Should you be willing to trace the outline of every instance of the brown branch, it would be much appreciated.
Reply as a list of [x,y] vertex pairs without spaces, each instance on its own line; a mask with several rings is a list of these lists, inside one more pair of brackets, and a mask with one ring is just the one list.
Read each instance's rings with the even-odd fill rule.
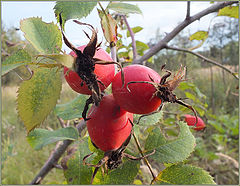
[[136,43],[135,39],[134,34],[129,24],[125,15],[122,15],[122,17],[125,23],[130,34],[131,40],[132,38],[132,43],[133,55],[133,59],[134,61],[137,57]]
[[187,4],[187,10],[186,19],[189,19],[190,17],[190,5],[191,1],[188,1]]
[[217,66],[223,69],[232,75],[238,80],[240,79],[238,78],[240,77],[236,76],[236,73],[227,68],[223,65],[215,61],[204,56],[200,54],[187,49],[178,48],[174,47],[166,46],[163,48],[179,51],[186,52],[194,55],[202,59],[203,59],[204,62],[207,62]]
[[195,21],[209,14],[217,11],[220,9],[238,2],[239,1],[229,1],[225,2],[221,2],[217,3],[194,15],[190,17],[188,18],[190,19],[186,19],[182,22],[169,33],[160,41],[155,45],[147,52],[141,57],[133,61],[133,64],[143,64],[143,62],[147,60],[165,47],[169,41],[170,41],[181,31],[190,24]]
[[[56,168],[57,163],[58,161],[64,153],[68,147],[73,141],[71,140],[65,140],[61,143],[62,142],[58,143],[46,162],[45,163],[37,175],[32,181],[30,184],[32,185],[35,184],[40,184],[41,182],[48,173],[54,168]],[[86,122],[83,120],[81,120],[77,126],[79,133],[80,134],[82,130],[86,127]]]

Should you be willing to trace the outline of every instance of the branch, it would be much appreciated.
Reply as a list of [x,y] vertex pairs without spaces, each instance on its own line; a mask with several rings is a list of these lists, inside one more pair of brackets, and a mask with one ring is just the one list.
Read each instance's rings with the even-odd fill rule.
[[135,60],[137,56],[136,44],[133,31],[132,30],[127,20],[125,15],[122,15],[122,17],[125,23],[130,34],[131,40],[132,38],[132,42],[133,56],[133,60]]
[[187,10],[186,19],[188,20],[190,17],[190,5],[191,1],[188,1],[187,4]]
[[[71,140],[64,140],[61,144],[59,143],[58,142],[54,150],[51,154],[46,162],[37,175],[32,181],[30,184],[32,185],[35,184],[40,184],[41,182],[44,178],[51,170],[51,169],[56,167],[57,163],[60,158],[64,153],[68,147],[73,141]],[[77,126],[79,133],[80,134],[82,130],[86,127],[86,122],[83,120],[81,120]]]
[[221,2],[217,3],[202,11],[190,17],[188,18],[190,19],[186,19],[182,22],[169,33],[160,41],[155,45],[147,52],[141,57],[140,58],[133,61],[133,64],[143,64],[143,62],[147,60],[165,47],[167,43],[173,39],[177,34],[190,24],[195,21],[209,14],[217,11],[220,9],[238,2],[239,1],[228,1],[226,2]]
[[187,49],[178,48],[174,47],[166,46],[163,48],[179,51],[186,52],[194,55],[202,59],[203,59],[204,62],[207,62],[217,66],[223,69],[228,72],[232,75],[238,80],[240,79],[238,78],[240,77],[236,76],[236,73],[227,68],[221,64],[215,61],[204,56],[200,54]]

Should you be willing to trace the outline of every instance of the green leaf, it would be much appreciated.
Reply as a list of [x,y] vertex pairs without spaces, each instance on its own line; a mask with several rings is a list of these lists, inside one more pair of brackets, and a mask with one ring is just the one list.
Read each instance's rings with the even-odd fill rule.
[[7,58],[6,59],[6,60],[2,62],[2,70],[1,74],[2,76],[12,70],[20,66],[25,65],[31,63],[32,59],[30,55],[29,56],[28,52],[23,49],[19,50]]
[[126,160],[128,161],[124,161],[117,169],[113,170],[107,175],[104,178],[104,182],[98,184],[103,184],[110,185],[108,184],[122,185],[133,184],[134,180],[135,176],[136,177],[140,167],[140,161],[136,161]]
[[173,165],[169,167],[168,167],[162,171],[160,173],[157,178],[158,181],[155,182],[155,184],[167,184],[186,185],[192,185],[211,184],[216,184],[213,180],[213,178],[209,175],[210,174],[201,168],[189,165],[179,164],[177,165]]
[[57,1],[55,6],[54,7],[54,12],[57,18],[59,23],[59,14],[61,13],[63,28],[64,26],[66,21],[70,19],[80,19],[88,16],[97,4],[97,2],[95,1],[88,2],[68,1]]
[[81,118],[82,116],[82,112],[84,108],[86,100],[87,100],[87,96],[85,95],[80,94],[80,95],[76,97],[76,98],[69,102],[68,103],[56,105],[55,111],[56,115],[63,119],[64,120],[69,120],[77,118]]
[[104,12],[99,9],[98,8],[98,12],[100,19],[101,17],[101,25],[104,35],[104,36],[108,43],[112,43],[112,42],[116,43],[117,39],[117,23],[115,19],[114,20],[110,14],[106,14],[106,12]]
[[[93,170],[92,168],[86,165],[83,165],[83,161],[82,161],[85,156],[91,153],[91,152],[88,147],[88,137],[85,137],[85,138],[81,140],[79,145],[77,148],[73,148],[68,155],[63,158],[61,162],[62,167],[63,165],[64,171],[64,175],[66,179],[68,184],[75,185],[75,184],[79,185],[81,184],[85,185],[89,185],[90,183],[91,178]],[[91,162],[91,161],[93,158],[93,156],[92,156],[87,159],[87,162]]]
[[22,82],[18,90],[17,107],[19,116],[23,122],[28,132],[30,131],[42,123],[55,106],[59,98],[62,85],[61,78],[62,72],[57,70],[56,68],[52,69],[44,69],[40,68],[35,70],[33,76],[30,80]]
[[63,65],[69,68],[72,68],[73,62],[74,64],[75,58],[73,56],[65,54],[47,54],[43,55],[37,55],[37,57],[43,57],[48,58],[52,60],[53,60],[59,64]]
[[196,32],[189,37],[189,39],[190,41],[195,40],[201,41],[198,45],[189,49],[189,50],[193,50],[198,48],[202,46],[205,41],[208,37],[208,32],[206,31],[199,31],[197,32]]
[[127,14],[131,13],[142,14],[142,12],[137,5],[130,4],[128,3],[112,2],[106,7],[108,8],[122,14]]
[[[143,28],[139,26],[132,28],[133,33],[135,34],[141,31]],[[131,32],[127,31],[127,37],[130,37],[130,33]]]
[[226,16],[236,18],[238,19],[239,17],[239,6],[228,6],[226,7],[225,7],[221,9],[218,11],[218,15],[216,16]]
[[143,55],[145,50],[149,49],[149,46],[146,44],[140,41],[136,41],[136,43],[137,53],[142,56]]
[[[160,112],[147,116],[145,116],[140,119],[139,125],[144,126],[154,125],[158,123],[159,121],[163,116],[162,112]],[[134,122],[137,122],[139,118],[142,115],[138,115],[134,114]]]
[[[151,158],[160,163],[171,163],[182,162],[182,161],[187,159],[193,151],[196,143],[195,144],[195,139],[191,132],[190,131],[188,126],[186,123],[180,122],[179,125],[180,128],[180,132],[177,138],[173,140],[164,140],[160,130],[161,129],[157,128],[150,133],[147,139],[145,146],[145,150],[149,151],[154,149],[157,151],[149,158]],[[154,143],[154,146],[151,144]]]
[[27,137],[27,141],[29,142],[30,146],[36,150],[38,150],[47,145],[58,141],[65,140],[77,140],[78,138],[78,132],[76,128],[70,127],[66,127],[68,128],[61,128],[57,130],[53,131],[51,131],[44,129],[36,129],[30,132],[28,136]]
[[29,41],[38,52],[42,54],[50,54],[54,53],[55,54],[59,53],[61,48],[62,48],[62,36],[60,30],[59,30],[57,25],[52,22],[53,23],[47,23],[43,22],[41,18],[28,18],[20,21],[20,28],[24,33],[25,38]]

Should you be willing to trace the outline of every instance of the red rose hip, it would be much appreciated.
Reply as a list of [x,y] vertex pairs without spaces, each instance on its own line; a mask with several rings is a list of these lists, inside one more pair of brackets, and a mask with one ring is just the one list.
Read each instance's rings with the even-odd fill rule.
[[120,108],[120,107],[116,102],[112,94],[111,95],[107,95],[103,97],[98,107],[93,105],[89,111],[88,118],[91,118],[86,122],[89,135],[93,143],[99,148],[105,152],[115,150],[119,148],[129,136],[132,130],[132,126],[128,119],[133,120],[133,114],[126,111]]
[[196,127],[193,128],[193,129],[198,131],[203,130],[206,126],[202,119],[199,117],[197,117],[197,124],[196,121],[196,117],[191,115],[184,115],[185,119],[185,122],[188,123],[186,124],[190,126],[194,126],[195,122],[196,123]]
[[[101,65],[97,64],[96,63],[94,72],[97,76],[98,80],[102,82],[105,86],[104,86],[100,83],[98,83],[100,87],[101,91],[102,91],[107,87],[109,86],[112,81],[114,77],[115,72],[115,68],[114,64],[105,65]],[[75,91],[79,93],[84,94],[90,95],[92,94],[91,92],[86,85],[82,80],[77,73],[73,71],[68,71],[70,70],[66,67],[64,67],[64,76],[70,87]],[[97,58],[104,61],[113,61],[111,57],[109,56],[107,52],[100,48],[101,49],[96,50],[94,58]],[[82,52],[86,46],[87,45],[83,45],[83,46],[78,47]],[[71,55],[75,57],[76,57],[76,55],[73,51],[69,53]]]
[[137,114],[147,114],[152,112],[158,109],[161,104],[161,99],[160,99],[153,94],[157,91],[153,85],[146,83],[133,83],[128,85],[129,90],[127,90],[127,84],[132,81],[146,81],[151,82],[151,78],[155,83],[159,83],[161,78],[159,74],[150,68],[142,65],[130,65],[128,66],[123,68],[124,77],[125,79],[125,84],[123,88],[122,85],[121,76],[121,72],[117,73],[113,80],[112,85],[112,91],[113,95],[120,107],[129,112],[131,112]]

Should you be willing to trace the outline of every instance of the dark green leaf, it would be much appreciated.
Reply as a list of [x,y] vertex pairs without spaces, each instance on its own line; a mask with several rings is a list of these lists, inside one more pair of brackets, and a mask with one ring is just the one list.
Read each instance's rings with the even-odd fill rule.
[[1,74],[2,76],[12,70],[20,66],[25,65],[31,63],[31,57],[28,53],[28,52],[23,49],[19,50],[10,56],[4,61],[2,63],[2,70]]
[[25,128],[26,127],[28,132],[30,131],[42,123],[55,106],[59,98],[62,85],[61,77],[62,73],[61,71],[56,69],[57,68],[51,69],[45,69],[39,68],[34,71],[34,75],[30,80],[22,82],[20,86],[18,91],[17,106],[19,116],[24,123]]
[[169,167],[168,167],[162,171],[160,173],[157,178],[158,181],[155,182],[155,184],[168,184],[187,185],[193,185],[212,184],[216,184],[213,180],[213,178],[209,175],[210,174],[201,168],[189,165],[179,164],[177,165],[173,165]]
[[82,112],[84,108],[86,100],[87,100],[87,96],[81,94],[78,96],[70,102],[63,104],[56,105],[55,112],[57,115],[58,116],[64,120],[69,120],[77,118],[81,118],[82,116]]
[[108,7],[106,8],[108,8],[115,11],[120,13],[125,14],[133,13],[142,14],[142,12],[137,5],[130,4],[128,3],[112,2],[113,3],[109,3]]
[[[160,130],[161,129],[157,128],[150,133],[147,139],[145,146],[145,150],[150,151],[154,149],[156,150],[155,154],[152,155],[151,158],[160,163],[172,163],[181,162],[187,158],[193,151],[195,146],[195,139],[191,132],[190,131],[188,125],[185,123],[181,122],[179,123],[180,131],[180,132],[177,138],[173,140],[164,140]],[[150,143],[154,143],[154,147],[152,144]]]
[[[135,34],[141,31],[143,28],[139,26],[132,28],[133,33]],[[130,37],[130,33],[131,32],[127,31],[127,37]]]
[[41,18],[29,18],[22,20],[20,23],[20,28],[24,33],[25,38],[29,41],[38,52],[42,54],[50,54],[54,53],[55,54],[59,53],[61,48],[62,48],[62,36],[60,30],[59,30],[57,25],[53,23],[47,23],[43,22]]
[[65,140],[77,140],[78,138],[78,132],[76,128],[70,127],[66,127],[68,128],[61,128],[57,130],[53,131],[51,131],[44,129],[36,129],[30,132],[28,136],[27,135],[27,140],[33,149],[38,150],[47,145],[58,141]]
[[55,6],[54,7],[54,12],[57,18],[59,23],[59,15],[61,12],[62,22],[63,20],[62,24],[64,28],[64,26],[66,21],[70,19],[80,19],[89,15],[93,9],[97,4],[97,2],[95,1],[84,2],[78,1],[57,1]]
[[239,17],[239,6],[229,6],[225,7],[219,10],[218,12],[218,16],[226,16],[236,18],[238,19]]

